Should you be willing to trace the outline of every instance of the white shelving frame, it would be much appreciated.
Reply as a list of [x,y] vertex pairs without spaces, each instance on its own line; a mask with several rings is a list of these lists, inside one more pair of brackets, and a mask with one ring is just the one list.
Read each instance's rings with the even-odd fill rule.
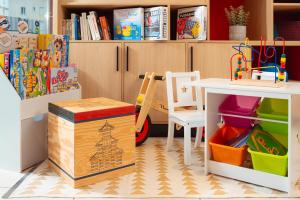
[[19,172],[46,159],[47,157],[47,123],[48,103],[52,102],[75,99],[81,99],[81,88],[61,93],[51,94],[34,98],[22,100],[21,99],[1,69],[0,71],[0,169],[4,169]]
[[[275,189],[293,194],[296,190],[296,184],[300,176],[300,94],[300,83],[289,83],[283,88],[274,88],[247,86],[231,85],[230,80],[224,79],[204,79],[197,82],[190,82],[183,85],[186,86],[195,86],[199,88],[205,88],[206,122],[205,145],[205,170],[206,174],[211,173],[226,177],[227,177]],[[288,101],[288,176],[280,176],[251,169],[232,165],[211,160],[211,152],[208,141],[218,128],[217,124],[220,122],[220,114],[218,108],[228,95],[239,95],[260,97],[264,98],[266,97],[270,98],[287,99]],[[253,117],[253,119],[268,121],[267,119],[257,118]],[[277,123],[286,123],[286,122],[274,120]]]

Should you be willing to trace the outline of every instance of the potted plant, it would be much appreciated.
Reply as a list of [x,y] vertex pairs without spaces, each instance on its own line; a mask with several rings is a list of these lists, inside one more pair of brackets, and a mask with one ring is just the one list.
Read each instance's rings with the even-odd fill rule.
[[246,34],[249,16],[250,14],[250,12],[245,11],[244,6],[242,5],[236,8],[235,8],[232,6],[228,7],[230,8],[225,8],[225,13],[227,17],[229,24],[229,39],[232,40],[243,40],[246,38]]

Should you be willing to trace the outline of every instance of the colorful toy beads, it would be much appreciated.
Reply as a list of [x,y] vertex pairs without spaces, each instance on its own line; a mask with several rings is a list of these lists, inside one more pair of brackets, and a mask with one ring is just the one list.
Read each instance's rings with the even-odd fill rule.
[[285,80],[285,76],[286,62],[286,54],[282,54],[281,56],[280,65],[281,63],[279,71],[278,78],[279,81],[283,81]]
[[243,71],[247,71],[247,70],[246,68],[242,68],[242,55],[238,55],[237,61],[238,59],[237,64],[238,64],[235,72],[234,75],[235,80],[242,79],[242,77]]

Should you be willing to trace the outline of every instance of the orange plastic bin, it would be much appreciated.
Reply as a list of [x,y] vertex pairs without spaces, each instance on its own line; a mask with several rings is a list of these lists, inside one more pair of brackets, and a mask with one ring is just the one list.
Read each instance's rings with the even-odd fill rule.
[[231,146],[226,146],[226,144],[239,136],[247,131],[247,129],[243,128],[237,128],[226,125],[225,124],[222,128],[218,129],[216,133],[213,135],[209,141],[209,146],[210,144],[212,155],[212,159],[216,161],[230,164],[240,166],[242,166],[244,161],[245,161],[247,153],[247,147],[246,145],[240,148],[230,147]]

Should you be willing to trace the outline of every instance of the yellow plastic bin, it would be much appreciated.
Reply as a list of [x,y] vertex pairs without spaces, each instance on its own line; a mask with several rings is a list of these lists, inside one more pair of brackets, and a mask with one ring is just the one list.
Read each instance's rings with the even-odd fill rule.
[[281,156],[270,154],[254,151],[253,151],[249,148],[248,147],[248,151],[251,155],[253,166],[254,169],[256,170],[274,174],[282,176],[286,176],[287,175],[288,165],[288,155]]

